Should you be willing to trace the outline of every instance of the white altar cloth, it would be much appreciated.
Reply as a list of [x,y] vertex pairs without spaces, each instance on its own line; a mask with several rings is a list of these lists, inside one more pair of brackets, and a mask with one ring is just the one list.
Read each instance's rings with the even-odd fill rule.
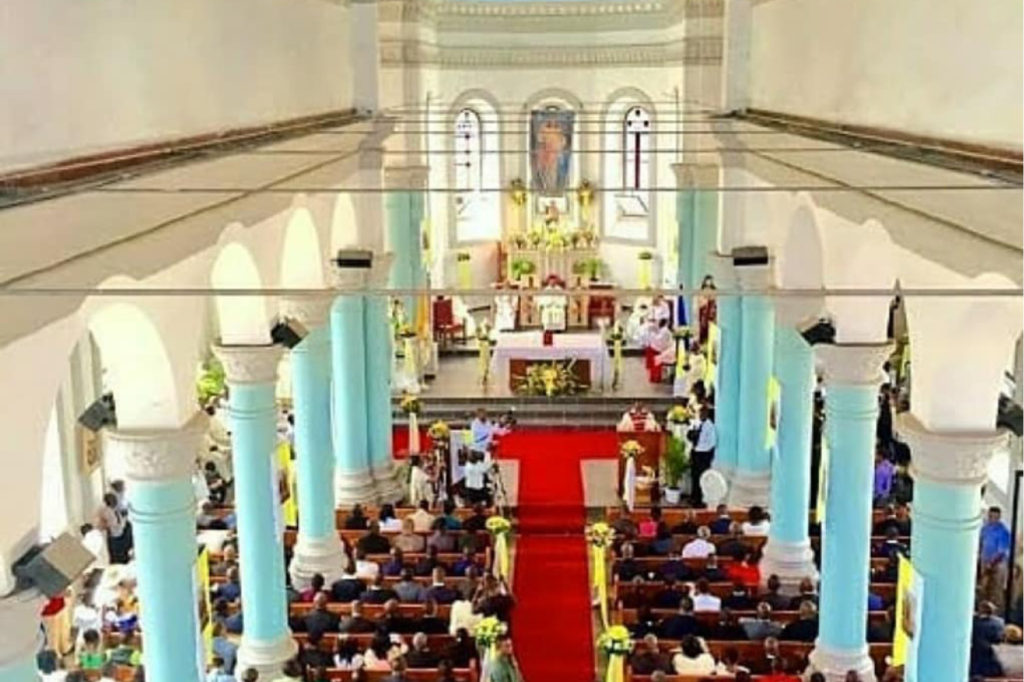
[[543,346],[543,332],[528,331],[526,332],[505,332],[498,335],[492,352],[490,372],[495,384],[499,386],[507,386],[509,381],[509,360],[514,359],[541,360],[560,360],[569,358],[586,359],[590,364],[590,380],[592,389],[600,389],[611,384],[611,364],[608,349],[601,334],[554,334],[552,346]]

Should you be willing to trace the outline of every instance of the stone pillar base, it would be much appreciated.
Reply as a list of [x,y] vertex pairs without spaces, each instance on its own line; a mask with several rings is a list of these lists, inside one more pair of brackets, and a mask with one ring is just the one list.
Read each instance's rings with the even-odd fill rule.
[[298,647],[290,632],[286,632],[279,638],[271,641],[260,640],[243,635],[237,653],[237,659],[236,668],[239,679],[248,668],[255,668],[259,674],[259,679],[276,680],[281,674],[284,663],[296,655]]
[[377,500],[377,492],[372,478],[369,471],[364,471],[357,473],[335,473],[335,502],[337,506],[344,507],[356,504],[374,504]]
[[341,577],[347,560],[344,553],[340,539],[337,534],[322,538],[309,538],[302,535],[300,531],[293,553],[292,560],[288,568],[293,587],[298,590],[309,588],[312,577],[318,573],[323,576],[328,586]]
[[398,477],[398,470],[393,459],[389,458],[384,466],[373,471],[373,477],[379,503],[389,503],[396,504],[405,498],[407,492],[406,487]]
[[768,578],[774,574],[779,578],[781,585],[780,592],[794,595],[798,593],[799,584],[805,577],[817,582],[819,574],[814,562],[814,554],[811,548],[809,540],[795,543],[781,542],[770,537],[764,547],[760,568],[762,585],[766,584]]
[[728,502],[729,506],[746,508],[757,505],[767,509],[770,499],[770,472],[757,473],[737,470],[731,478]]
[[855,651],[832,649],[822,644],[820,640],[815,643],[815,647],[809,656],[809,665],[808,672],[820,672],[824,674],[828,682],[845,682],[848,671],[855,670],[859,675],[861,682],[876,682],[874,664],[869,654],[867,644]]
[[[15,673],[30,672],[35,676],[36,656],[42,643],[41,622],[41,610],[46,601],[42,594],[33,588],[20,591],[0,598],[0,633],[4,633],[0,640],[0,678],[14,680],[19,678],[5,676],[5,672]],[[33,676],[24,680],[37,679]]]

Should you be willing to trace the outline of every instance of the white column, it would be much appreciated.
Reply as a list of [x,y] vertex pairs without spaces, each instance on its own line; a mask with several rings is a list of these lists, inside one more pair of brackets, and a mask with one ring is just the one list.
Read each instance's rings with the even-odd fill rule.
[[0,598],[0,659],[0,682],[35,682],[38,678],[35,656],[42,643],[41,614],[45,599],[38,591],[32,589],[22,591]]

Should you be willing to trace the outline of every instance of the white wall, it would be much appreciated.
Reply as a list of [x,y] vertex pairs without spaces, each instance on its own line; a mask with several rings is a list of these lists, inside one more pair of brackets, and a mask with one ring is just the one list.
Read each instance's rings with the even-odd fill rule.
[[5,0],[0,9],[0,171],[116,148],[348,108],[352,102],[349,58],[348,7],[328,0],[125,0]]
[[751,35],[748,104],[752,107],[852,124],[890,128],[906,132],[1020,150],[1022,145],[1022,18],[1024,14],[1020,0],[899,0],[851,0],[822,2],[818,0],[771,0],[754,4]]

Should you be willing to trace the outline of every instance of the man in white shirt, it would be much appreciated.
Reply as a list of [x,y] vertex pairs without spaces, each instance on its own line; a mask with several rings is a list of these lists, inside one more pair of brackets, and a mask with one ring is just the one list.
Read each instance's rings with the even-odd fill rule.
[[492,463],[490,447],[481,452],[473,450],[469,451],[469,458],[464,468],[464,492],[466,500],[470,505],[479,502],[487,502],[486,475],[491,471]]
[[83,524],[80,528],[80,532],[82,536],[82,543],[95,557],[95,561],[91,564],[90,569],[105,568],[109,565],[109,556],[106,539],[104,533],[90,524]]
[[355,573],[357,577],[372,580],[379,574],[380,568],[376,562],[368,559],[366,553],[359,548],[356,553],[356,558]]
[[419,501],[419,508],[408,517],[412,520],[414,531],[418,533],[429,532],[434,522],[435,518],[429,511],[429,501],[424,499]]
[[486,410],[483,408],[478,408],[475,413],[474,419],[470,422],[470,429],[472,437],[472,450],[485,451],[492,442],[494,435],[494,424],[488,419]]
[[716,553],[716,547],[709,539],[711,536],[711,530],[706,526],[700,526],[697,531],[697,537],[684,545],[681,554],[683,559],[702,558],[706,558],[710,555]]
[[698,425],[691,434],[695,433],[694,444],[691,456],[691,489],[692,507],[697,508],[705,507],[700,481],[701,475],[711,467],[714,457],[717,440],[717,432],[708,405],[702,405],[700,409],[700,419]]
[[695,613],[700,612],[717,612],[721,610],[721,599],[710,592],[710,587],[708,581],[703,578],[697,581],[695,588],[695,592],[692,598]]

